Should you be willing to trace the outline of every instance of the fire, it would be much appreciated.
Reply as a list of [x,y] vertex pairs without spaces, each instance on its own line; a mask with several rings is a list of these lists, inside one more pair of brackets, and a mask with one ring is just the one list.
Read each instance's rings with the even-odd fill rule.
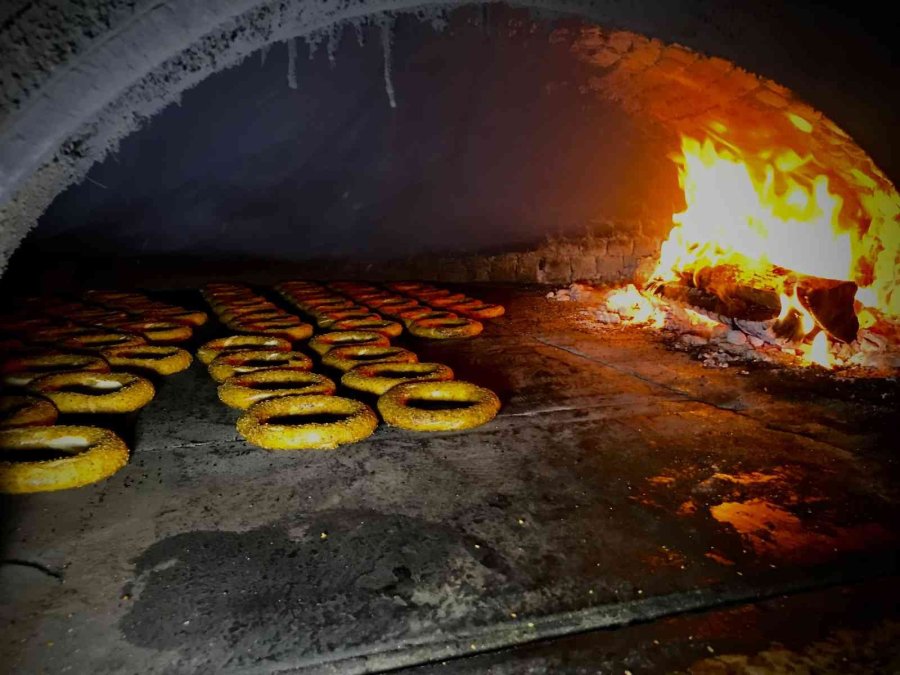
[[[900,292],[895,292],[900,268],[900,196],[884,177],[871,175],[871,163],[842,168],[840,172],[822,166],[811,151],[802,155],[790,147],[771,147],[772,134],[758,137],[749,132],[734,133],[720,122],[710,124],[704,138],[681,135],[681,153],[673,157],[679,168],[679,182],[684,192],[686,209],[673,216],[674,226],[663,246],[653,278],[656,282],[674,281],[699,269],[729,264],[748,280],[780,270],[785,281],[778,289],[781,299],[781,321],[793,311],[808,341],[802,348],[804,362],[829,365],[829,339],[811,314],[801,305],[787,276],[792,273],[825,279],[851,281],[857,283],[856,307],[865,328],[881,317],[894,321],[900,320]],[[812,124],[797,114],[785,114],[793,133],[811,134]]]

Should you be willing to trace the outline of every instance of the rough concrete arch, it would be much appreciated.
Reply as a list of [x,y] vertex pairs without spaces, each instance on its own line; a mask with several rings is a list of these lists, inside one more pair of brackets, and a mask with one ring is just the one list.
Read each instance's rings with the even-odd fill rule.
[[[0,116],[0,269],[37,218],[63,188],[81,179],[90,167],[140,124],[213,72],[229,67],[264,45],[300,37],[316,40],[335,26],[350,22],[387,22],[396,13],[417,12],[423,20],[440,21],[442,11],[473,3],[430,0],[269,0],[221,0],[202,4],[191,0],[79,2],[72,0],[44,0],[33,3],[13,3],[0,18]],[[595,24],[686,43],[705,53],[720,53],[742,64],[742,35],[749,32],[751,41],[774,11],[766,6],[755,13],[724,11],[710,0],[689,0],[676,4],[643,2],[639,0],[524,0],[508,3],[553,15],[575,15]],[[625,73],[655,65],[656,61],[642,62],[648,55],[660,58],[659,43],[651,40],[647,49],[628,48],[629,55],[615,71]],[[757,84],[731,93],[737,98],[756,91]],[[640,86],[622,102],[639,101]],[[844,137],[835,124],[824,127]],[[606,70],[610,66],[601,58],[596,65]]]

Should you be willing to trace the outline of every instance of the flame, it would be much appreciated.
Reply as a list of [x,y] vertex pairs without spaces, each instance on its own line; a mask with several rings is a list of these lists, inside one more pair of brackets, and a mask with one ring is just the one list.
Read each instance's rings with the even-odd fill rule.
[[628,322],[640,325],[646,325],[657,328],[662,328],[665,323],[666,314],[660,307],[657,300],[653,296],[642,293],[632,283],[623,288],[612,290],[605,297],[605,304],[608,309],[616,312]]
[[[755,137],[751,132],[736,133],[719,121],[707,125],[705,138],[681,135],[681,152],[671,158],[676,162],[687,208],[673,215],[674,226],[663,245],[653,277],[655,281],[670,281],[704,267],[729,263],[750,281],[761,275],[771,279],[773,269],[783,273],[776,286],[781,298],[781,322],[793,314],[807,340],[801,346],[802,362],[833,365],[829,339],[794,295],[793,284],[786,281],[790,272],[829,279],[853,281],[858,285],[856,304],[862,327],[870,327],[882,317],[892,321],[900,321],[900,292],[896,292],[900,266],[900,199],[894,187],[866,160],[848,158],[840,171],[826,168],[814,155],[809,142],[804,155],[790,147],[772,147],[770,134]],[[814,125],[799,115],[790,112],[784,116],[795,136],[812,137]],[[637,307],[641,305],[630,293],[627,300]]]
[[833,367],[834,363],[834,359],[829,348],[830,346],[826,334],[820,331],[815,336],[810,344],[804,344],[801,349],[801,362],[805,365],[815,364],[825,367]]
[[[812,154],[801,155],[791,148],[753,147],[742,152],[738,143],[726,138],[730,130],[720,122],[711,125],[704,140],[681,135],[681,153],[672,158],[678,165],[687,208],[673,216],[674,227],[664,243],[654,276],[661,280],[674,280],[681,271],[737,261],[749,278],[774,266],[802,274],[830,279],[854,281],[860,287],[856,297],[862,306],[894,320],[900,318],[900,292],[895,292],[900,271],[900,195],[882,176],[872,176],[868,165],[853,166],[838,175],[825,169]],[[786,113],[791,126],[808,134],[812,125],[797,114]],[[745,145],[754,146],[753,139],[742,139]]]

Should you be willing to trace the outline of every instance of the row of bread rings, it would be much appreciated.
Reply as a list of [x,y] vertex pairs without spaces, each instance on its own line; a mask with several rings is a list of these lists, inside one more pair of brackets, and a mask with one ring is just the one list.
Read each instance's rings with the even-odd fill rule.
[[[191,336],[192,325],[201,325],[207,319],[205,314],[153,301],[139,294],[121,294],[132,297],[129,301],[119,299],[116,307],[50,298],[31,298],[25,301],[25,306],[18,314],[0,319],[0,330],[14,334],[18,343],[6,343],[8,353],[32,354],[43,349],[56,349],[65,351],[94,353],[107,348],[144,346],[147,341],[164,344],[186,340]],[[152,362],[158,359],[168,359],[161,372],[169,373],[175,361],[190,361],[189,354],[165,349],[144,351],[145,366],[157,371]],[[104,297],[98,290],[85,295],[97,297],[92,302],[97,303]],[[126,350],[113,355],[118,359],[130,359]],[[132,363],[123,363],[120,365],[139,365]],[[167,358],[177,354],[177,359]]]
[[[193,327],[201,325],[206,321],[206,313],[189,311],[182,308],[153,300],[143,294],[108,291],[88,291],[84,296],[86,301],[66,301],[45,306],[44,311],[54,317],[66,321],[69,329],[58,332],[72,339],[73,345],[90,344],[118,345],[128,341],[120,336],[131,334],[156,344],[175,344],[191,339]],[[47,337],[53,339],[53,331]]]
[[[119,413],[137,410],[151,401],[156,391],[148,379],[126,372],[110,372],[110,366],[150,370],[165,376],[188,368],[192,360],[191,353],[170,345],[146,345],[146,339],[179,340],[190,337],[190,327],[204,324],[207,315],[155,301],[141,294],[111,291],[90,291],[84,296],[90,303],[33,298],[26,303],[31,312],[39,311],[51,318],[47,321],[33,320],[18,324],[32,332],[23,336],[26,341],[42,346],[39,351],[26,350],[0,365],[0,377],[5,386],[24,387],[28,393],[0,398],[0,448],[8,458],[0,462],[0,491],[18,493],[67,489],[93,483],[117,472],[128,460],[128,448],[114,432],[89,426],[55,425],[59,413]],[[29,461],[37,452],[52,453],[55,457]],[[108,331],[112,328],[143,332],[144,336]],[[48,347],[63,347],[77,353],[49,352]],[[27,459],[15,462],[9,454]]]
[[274,288],[281,296],[299,310],[312,318],[320,329],[332,331],[349,330],[363,330],[379,333],[388,338],[397,337],[402,333],[403,327],[397,322],[387,320],[377,312],[373,312],[367,307],[356,303],[344,296],[333,292],[324,286],[313,282],[297,282],[293,281],[280,283]]
[[310,337],[313,331],[312,326],[302,321],[296,316],[284,310],[253,291],[247,285],[231,283],[211,283],[204,286],[202,293],[207,302],[225,326],[238,333],[279,337],[292,341],[304,340]]
[[405,282],[392,282],[385,285],[389,288],[414,298],[434,308],[446,309],[470,318],[483,320],[497,318],[505,314],[505,308],[501,305],[487,303],[460,293],[455,293],[423,282],[407,281]]
[[[209,342],[198,353],[198,358],[209,364],[211,376],[220,381],[219,396],[227,405],[247,410],[238,422],[238,431],[252,442],[268,449],[328,449],[364,439],[376,429],[377,419],[369,407],[359,401],[333,396],[335,385],[329,378],[308,371],[312,364],[304,355],[290,351],[290,343],[277,344],[248,336],[234,336]],[[450,369],[440,364],[420,364],[412,352],[391,345],[385,335],[371,331],[335,331],[314,337],[308,345],[322,357],[323,364],[344,372],[341,383],[351,388],[378,394],[412,380],[449,380],[454,375]],[[341,300],[315,282],[287,282],[276,288],[281,295],[317,320],[326,319],[328,312],[349,309]],[[460,418],[466,418],[468,427],[488,421],[497,411],[484,415],[489,406],[480,401],[481,407],[459,416],[458,411],[437,411],[452,414],[444,423],[447,428],[459,428]],[[277,417],[331,414],[339,418],[333,422],[302,424],[277,424]],[[396,406],[387,405],[387,421],[391,424]],[[423,413],[433,421],[435,411],[416,411]],[[400,426],[408,425],[407,417],[399,415]]]
[[483,326],[479,321],[469,318],[461,317],[456,313],[444,310],[436,310],[409,297],[390,292],[370,284],[351,282],[334,282],[332,287],[346,294],[355,300],[379,311],[394,316],[403,322],[410,333],[417,337],[432,339],[449,339],[474,337],[482,332]]
[[[387,292],[373,285],[361,282],[335,282],[330,285],[331,290],[321,286],[296,287],[296,281],[280,284],[278,290],[301,310],[316,317],[320,328],[345,329],[353,328],[381,332],[391,337],[399,335],[402,330],[400,320],[411,333],[419,337],[441,339],[471,337],[480,333],[483,327],[479,322],[463,318],[448,312],[436,312],[412,299]],[[399,321],[386,321],[380,314]]]

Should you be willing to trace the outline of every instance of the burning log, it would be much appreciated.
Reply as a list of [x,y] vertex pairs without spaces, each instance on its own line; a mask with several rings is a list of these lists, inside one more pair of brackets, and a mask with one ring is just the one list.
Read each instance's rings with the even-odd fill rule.
[[[825,279],[796,273],[772,266],[760,272],[749,272],[744,268],[730,263],[699,268],[690,273],[683,274],[681,283],[665,283],[656,290],[665,297],[689,303],[737,319],[760,321],[775,319],[782,313],[781,297],[796,295],[799,304],[810,314],[818,327],[834,339],[845,342],[854,341],[859,327],[854,305],[857,288],[854,282]],[[785,320],[784,331],[798,338],[799,323],[795,314]]]
[[849,343],[856,339],[860,324],[853,305],[858,286],[854,282],[806,277],[799,277],[795,293],[801,305],[807,310],[817,323],[829,336],[842,342]]

